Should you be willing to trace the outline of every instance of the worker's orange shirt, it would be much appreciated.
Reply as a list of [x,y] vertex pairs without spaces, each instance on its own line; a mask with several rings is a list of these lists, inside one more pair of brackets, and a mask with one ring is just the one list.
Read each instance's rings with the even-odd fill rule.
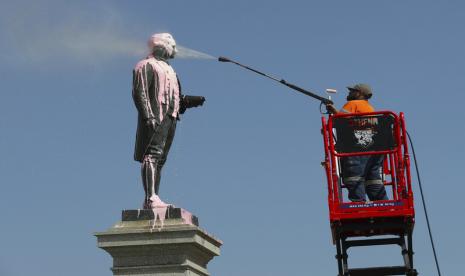
[[373,112],[375,111],[372,105],[366,100],[353,100],[349,101],[344,105],[340,111],[342,113],[358,113]]

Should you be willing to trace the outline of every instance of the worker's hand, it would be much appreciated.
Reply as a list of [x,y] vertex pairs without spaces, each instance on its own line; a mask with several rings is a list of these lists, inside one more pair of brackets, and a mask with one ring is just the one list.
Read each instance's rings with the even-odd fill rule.
[[332,114],[336,114],[337,113],[337,109],[333,106],[335,105],[329,104],[326,105],[326,111],[327,109],[328,113]]
[[157,126],[156,120],[153,118],[148,118],[150,119],[146,119],[145,124],[146,122],[146,126],[153,130],[155,130]]

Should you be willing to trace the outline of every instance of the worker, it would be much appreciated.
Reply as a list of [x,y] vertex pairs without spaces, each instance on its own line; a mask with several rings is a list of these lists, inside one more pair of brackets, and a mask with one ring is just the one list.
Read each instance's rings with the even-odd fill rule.
[[[351,201],[356,202],[362,202],[366,201],[366,195],[368,195],[369,200],[373,201],[380,200],[386,200],[388,199],[382,179],[381,173],[384,157],[383,155],[365,155],[363,156],[351,156],[342,158],[342,170],[343,182],[346,186],[348,190],[348,196]],[[347,98],[347,102],[339,112],[332,104],[326,105],[328,112],[333,114],[342,113],[349,113],[353,114],[371,112],[376,111],[368,101],[373,95],[371,87],[367,84],[360,83],[353,86],[347,87],[349,91]]]

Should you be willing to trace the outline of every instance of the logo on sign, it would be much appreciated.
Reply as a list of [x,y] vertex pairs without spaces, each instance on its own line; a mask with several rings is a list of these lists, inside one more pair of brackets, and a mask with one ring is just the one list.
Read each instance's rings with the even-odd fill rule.
[[370,147],[373,143],[374,142],[373,137],[376,133],[373,129],[363,129],[359,130],[354,130],[354,136],[355,136],[357,140],[357,144],[364,148],[366,148]]

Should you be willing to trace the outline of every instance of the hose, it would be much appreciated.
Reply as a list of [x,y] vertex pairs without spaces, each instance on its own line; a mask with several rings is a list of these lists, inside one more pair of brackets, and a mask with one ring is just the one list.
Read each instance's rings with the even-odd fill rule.
[[413,154],[416,172],[419,185],[422,202],[423,207],[426,219],[430,240],[433,252],[436,266],[438,273],[439,276],[441,276],[441,274],[438,260],[434,242],[431,228],[427,211],[426,204],[424,196],[423,191],[421,180],[416,157],[414,148],[412,140],[410,135],[407,131],[407,134]]

